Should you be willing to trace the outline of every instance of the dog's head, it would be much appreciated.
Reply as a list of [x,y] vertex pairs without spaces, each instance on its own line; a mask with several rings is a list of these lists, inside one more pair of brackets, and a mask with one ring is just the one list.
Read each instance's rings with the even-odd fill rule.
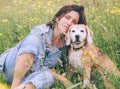
[[82,47],[89,43],[92,43],[92,35],[93,33],[92,32],[87,26],[83,25],[72,25],[69,30],[67,34],[66,33],[67,37],[66,35],[67,39],[71,39],[70,40],[66,40],[67,45],[72,44],[73,46],[73,48],[77,49]]

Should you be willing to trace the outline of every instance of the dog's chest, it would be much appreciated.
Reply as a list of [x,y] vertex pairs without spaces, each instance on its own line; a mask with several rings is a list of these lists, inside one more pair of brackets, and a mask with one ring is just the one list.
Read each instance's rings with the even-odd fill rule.
[[70,53],[69,56],[69,64],[74,66],[75,67],[79,67],[77,66],[81,67],[81,59],[80,61],[81,56],[83,53],[83,51],[82,50],[78,51],[77,52],[75,51]]

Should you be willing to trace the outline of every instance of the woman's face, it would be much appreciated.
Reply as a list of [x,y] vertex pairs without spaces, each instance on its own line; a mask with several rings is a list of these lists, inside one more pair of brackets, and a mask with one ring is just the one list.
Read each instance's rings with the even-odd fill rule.
[[57,18],[58,22],[57,20],[58,25],[57,23],[57,29],[58,29],[62,32],[60,33],[66,34],[70,26],[74,24],[77,24],[79,20],[79,13],[75,11],[70,11],[70,12],[66,14],[59,20]]

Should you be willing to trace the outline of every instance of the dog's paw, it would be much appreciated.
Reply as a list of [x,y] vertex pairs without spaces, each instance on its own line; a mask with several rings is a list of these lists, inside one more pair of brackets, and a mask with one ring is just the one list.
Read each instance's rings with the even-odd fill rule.
[[97,89],[95,85],[96,84],[90,84],[92,83],[88,84],[82,88],[86,89]]
[[68,89],[74,85],[74,84],[70,82],[70,83],[65,85],[66,89]]

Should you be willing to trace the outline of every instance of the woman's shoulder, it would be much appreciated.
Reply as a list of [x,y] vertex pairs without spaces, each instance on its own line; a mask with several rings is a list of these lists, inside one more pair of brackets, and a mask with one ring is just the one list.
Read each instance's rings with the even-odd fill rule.
[[31,30],[30,34],[36,34],[34,33],[40,34],[45,33],[49,31],[50,27],[45,24],[41,24],[41,25],[36,26]]

